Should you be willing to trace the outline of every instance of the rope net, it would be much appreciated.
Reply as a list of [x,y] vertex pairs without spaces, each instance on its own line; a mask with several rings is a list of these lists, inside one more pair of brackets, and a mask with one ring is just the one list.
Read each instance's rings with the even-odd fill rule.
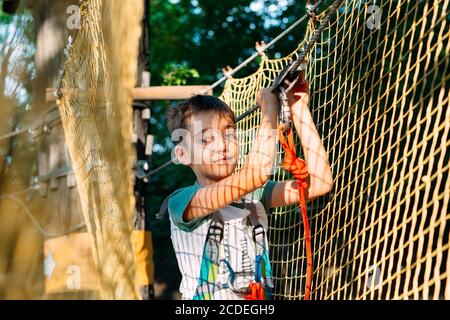
[[[136,271],[133,249],[132,222],[134,207],[133,187],[135,154],[132,143],[132,123],[131,90],[135,86],[138,53],[144,2],[140,0],[86,0],[82,1],[62,0],[43,6],[35,6],[30,12],[23,1],[17,13],[10,18],[10,24],[0,28],[0,171],[0,299],[135,299],[141,297],[136,288]],[[56,102],[45,102],[45,88],[58,87],[60,81],[62,97]],[[76,31],[68,31],[74,15],[68,15],[68,8],[80,8],[80,24]],[[32,30],[36,30],[36,39],[30,35]],[[62,77],[58,70],[64,70]],[[73,41],[67,41],[70,35]]]
[[58,104],[77,183],[83,213],[91,240],[95,261],[98,269],[102,298],[110,299],[137,298],[134,284],[135,266],[130,238],[131,230],[131,221],[134,208],[132,169],[134,159],[131,142],[132,130],[131,90],[135,83],[140,32],[140,22],[143,12],[143,2],[139,0],[124,1],[114,0],[92,0],[83,2],[81,7],[82,25],[70,50],[61,89],[63,94]]
[[[346,0],[319,38],[309,54],[306,76],[309,82],[310,109],[329,156],[334,178],[334,192],[308,203],[313,253],[312,299],[450,299],[450,267],[449,246],[450,218],[448,206],[450,194],[449,161],[450,97],[449,74],[450,52],[449,1],[362,1]],[[304,235],[300,212],[297,207],[275,208],[269,218],[269,241],[275,288],[273,293],[274,299],[300,299],[304,297],[306,268]],[[220,97],[239,115],[253,107],[259,89],[272,85],[273,80],[290,59],[298,56],[298,49],[286,57],[273,60],[263,56],[258,70],[247,78],[229,78]],[[241,163],[249,150],[259,123],[260,112],[256,110],[238,123]],[[280,146],[273,178],[280,181],[291,177],[282,168],[282,154]],[[310,21],[301,48],[309,42],[315,29],[325,17],[325,12],[316,17],[317,22]]]

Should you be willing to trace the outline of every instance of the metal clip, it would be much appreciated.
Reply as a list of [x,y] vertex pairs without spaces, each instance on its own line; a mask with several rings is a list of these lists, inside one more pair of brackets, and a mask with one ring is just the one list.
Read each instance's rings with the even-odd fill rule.
[[253,240],[258,244],[257,237],[262,235],[264,237],[265,232],[263,227],[262,225],[258,225],[253,228]]
[[306,3],[306,10],[308,14],[308,16],[314,20],[315,22],[317,11],[318,13],[318,5],[316,4],[312,4],[308,3],[307,5]]
[[219,242],[221,242],[223,238],[223,231],[224,233],[223,227],[222,225],[218,223],[212,222],[209,228],[208,233],[208,238],[214,238],[214,241]]
[[288,131],[291,127],[291,123],[292,119],[291,109],[289,105],[287,96],[286,91],[287,90],[280,86],[279,91],[279,99],[281,106],[281,114],[283,126],[283,132],[284,132]]

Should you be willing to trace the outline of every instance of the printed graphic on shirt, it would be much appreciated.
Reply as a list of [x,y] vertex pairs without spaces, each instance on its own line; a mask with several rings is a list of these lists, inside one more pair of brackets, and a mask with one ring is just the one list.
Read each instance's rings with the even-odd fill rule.
[[[192,228],[179,224],[183,222],[182,215],[190,200],[199,187],[195,185],[177,193],[176,205],[169,203],[169,210],[171,225],[171,237],[182,279],[180,290],[183,299],[189,299],[198,298],[198,293],[204,299],[228,299],[235,300],[244,298],[244,294],[235,292],[243,292],[255,278],[256,254],[256,244],[252,237],[254,231],[249,219],[250,209],[230,205],[199,221],[189,222],[196,227]],[[217,215],[218,219],[223,222],[223,238],[217,250],[218,252],[217,265],[208,260],[205,266],[204,254],[208,231],[213,215]],[[265,260],[260,268],[263,272],[261,279],[262,284],[272,287],[270,263],[268,257],[267,238],[265,234],[262,243],[265,249],[264,256]],[[259,222],[267,232],[267,217],[262,203],[253,199],[254,207],[258,207],[257,213]],[[215,284],[213,289],[208,284],[213,280]],[[204,284],[204,289],[200,288],[198,284]],[[263,192],[258,196],[263,199]],[[203,276],[201,271],[203,266]]]

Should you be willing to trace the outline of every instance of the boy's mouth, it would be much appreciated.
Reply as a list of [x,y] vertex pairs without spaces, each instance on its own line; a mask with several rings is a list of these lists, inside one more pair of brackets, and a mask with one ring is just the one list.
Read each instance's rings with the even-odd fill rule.
[[212,162],[215,164],[227,164],[232,163],[233,158],[232,157],[228,157],[224,155],[217,159]]

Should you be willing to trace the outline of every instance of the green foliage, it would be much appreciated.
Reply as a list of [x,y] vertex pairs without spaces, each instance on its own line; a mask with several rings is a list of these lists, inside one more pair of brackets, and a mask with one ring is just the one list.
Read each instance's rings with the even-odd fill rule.
[[[220,73],[222,68],[228,65],[234,66],[238,64],[254,52],[254,45],[256,41],[269,41],[306,12],[304,6],[296,4],[294,0],[278,1],[266,1],[232,0],[228,1],[190,0],[169,1],[165,0],[151,0],[151,42],[150,55],[152,78],[157,84],[162,83],[162,70],[167,63],[180,63],[186,60],[192,68],[198,70],[200,76],[193,84],[206,84],[214,82]],[[274,54],[278,53],[285,54],[294,48],[302,37],[305,26],[301,26],[294,31],[291,36],[282,40],[270,53]],[[253,11],[252,3],[263,3],[260,11]],[[243,71],[242,75],[250,73],[257,65],[253,64],[248,69]],[[288,3],[286,7],[276,6],[279,2]]]
[[180,64],[174,63],[170,63],[166,64],[162,72],[162,76],[163,80],[162,84],[170,86],[171,85],[186,85],[188,80],[192,78],[199,78],[199,74],[197,70],[190,68],[186,62]]
[[7,14],[3,12],[2,7],[0,4],[0,25],[2,25],[9,24],[12,20],[12,16]]
[[18,108],[19,109],[30,102],[33,83],[32,82],[35,75],[34,64],[34,54],[35,50],[32,17],[29,11],[22,7],[15,15],[6,14],[0,10],[0,95],[4,95],[16,101]]

